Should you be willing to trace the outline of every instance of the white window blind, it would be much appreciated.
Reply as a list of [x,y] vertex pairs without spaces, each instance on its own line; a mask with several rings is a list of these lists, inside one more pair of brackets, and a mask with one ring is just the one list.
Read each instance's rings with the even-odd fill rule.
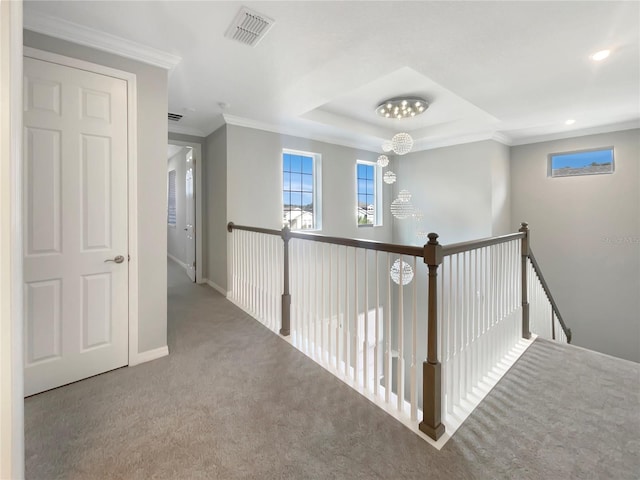
[[168,225],[175,227],[176,225],[176,170],[172,170],[168,172],[168,224]]

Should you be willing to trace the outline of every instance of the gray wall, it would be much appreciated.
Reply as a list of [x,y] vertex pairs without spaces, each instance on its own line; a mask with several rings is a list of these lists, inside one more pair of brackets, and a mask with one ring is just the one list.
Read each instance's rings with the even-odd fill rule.
[[413,205],[424,213],[424,218],[421,222],[411,218],[395,221],[393,241],[397,243],[423,245],[427,240],[416,236],[417,230],[439,233],[441,243],[447,244],[481,238],[517,230],[510,225],[509,171],[508,148],[497,142],[489,140],[478,142],[417,152],[394,158],[392,166],[398,177],[393,189],[396,196],[402,188],[411,191]]
[[493,141],[493,147],[490,155],[491,161],[492,197],[492,236],[502,235],[514,232],[519,228],[521,222],[517,219],[513,222],[511,217],[511,182],[510,159],[510,150],[508,146]]
[[183,148],[168,160],[167,173],[175,169],[176,175],[176,226],[171,226],[167,225],[167,250],[168,254],[179,260],[183,265],[186,261],[186,238],[184,230],[186,227],[186,157],[187,149]]
[[204,174],[205,181],[204,185],[206,201],[206,231],[207,239],[205,244],[207,252],[206,257],[206,274],[208,279],[222,290],[227,292],[227,237],[228,233],[226,229],[227,219],[227,126],[223,126],[208,136],[205,142],[206,151],[205,155]]
[[[533,249],[563,316],[572,329],[575,344],[634,361],[640,361],[640,191],[639,187],[640,129],[596,135],[514,147],[511,149],[512,193],[512,217],[514,221],[526,220],[530,223]],[[615,147],[615,170],[614,174],[553,178],[547,177],[547,155],[551,153],[607,146]]]
[[319,153],[322,157],[322,234],[385,241],[392,241],[392,218],[388,209],[392,188],[384,184],[383,190],[384,215],[382,227],[358,227],[355,215],[356,195],[356,160],[362,160],[376,162],[377,153],[301,138],[236,126],[228,126],[228,219],[236,223],[278,229],[282,229],[282,149],[291,149]]
[[167,116],[167,71],[163,69],[29,31],[24,31],[24,45],[133,73],[137,75],[138,187],[138,200],[139,282],[138,286],[139,324],[139,335],[138,350],[142,352],[165,346],[167,342],[167,325],[166,216],[167,182],[166,178]]

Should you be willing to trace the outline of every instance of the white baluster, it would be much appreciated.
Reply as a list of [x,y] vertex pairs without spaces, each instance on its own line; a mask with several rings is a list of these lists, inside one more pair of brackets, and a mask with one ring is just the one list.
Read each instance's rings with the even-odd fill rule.
[[390,255],[387,251],[386,256],[387,261],[385,273],[387,289],[387,299],[386,310],[384,315],[385,327],[384,339],[385,343],[384,377],[385,383],[385,401],[388,405],[390,403],[392,367],[391,331],[391,281],[389,273],[391,265],[390,260]]
[[354,319],[355,333],[353,336],[353,351],[354,371],[353,378],[356,385],[360,382],[359,378],[360,368],[359,369],[360,357],[358,354],[359,344],[360,346],[359,338],[360,334],[359,327],[358,294],[358,273],[357,262],[358,250],[354,247],[354,303]]
[[344,276],[345,294],[345,300],[343,320],[342,326],[343,332],[343,356],[345,377],[349,378],[350,372],[350,365],[351,361],[350,354],[350,334],[349,327],[350,323],[349,319],[350,317],[348,291],[348,250],[345,246]]
[[364,313],[364,337],[362,342],[363,352],[362,358],[363,366],[363,384],[365,391],[370,389],[369,382],[368,355],[368,346],[369,324],[369,314],[368,291],[368,278],[369,274],[368,265],[368,251],[363,249],[364,259],[364,303],[363,307]]
[[379,315],[380,309],[379,286],[379,257],[377,249],[375,252],[375,277],[376,281],[375,288],[375,336],[374,353],[373,386],[374,396],[378,398],[379,390],[379,362],[380,324],[380,320]]
[[397,407],[399,411],[404,411],[404,363],[404,329],[403,306],[404,301],[403,298],[403,264],[404,260],[402,254],[400,257],[400,277],[398,293],[398,330],[397,334],[398,342],[397,387]]
[[418,280],[417,269],[417,263],[415,255],[413,258],[413,269],[414,273],[412,293],[412,336],[411,340],[412,344],[411,359],[410,375],[411,419],[416,422],[417,418],[418,401],[417,382],[417,284]]
[[[333,309],[332,294],[333,278],[332,274],[333,252],[333,245],[329,244],[328,275],[328,281],[327,285],[328,293],[328,307],[329,307],[327,319],[327,345],[326,349],[327,353],[327,365],[331,365],[332,361],[332,329],[331,331]],[[339,311],[337,308],[336,313],[336,319],[339,315]],[[339,301],[338,296],[335,300]]]

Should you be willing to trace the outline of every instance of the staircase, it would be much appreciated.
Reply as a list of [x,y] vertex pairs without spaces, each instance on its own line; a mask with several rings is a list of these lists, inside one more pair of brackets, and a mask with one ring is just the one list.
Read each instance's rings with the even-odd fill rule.
[[529,229],[525,222],[517,233],[456,244],[440,245],[437,234],[429,234],[429,242],[422,247],[390,244],[304,233],[229,224],[230,246],[229,300],[420,435],[437,448],[441,448],[455,431],[532,342],[536,335],[560,342],[570,343],[571,334],[560,314],[529,245]]

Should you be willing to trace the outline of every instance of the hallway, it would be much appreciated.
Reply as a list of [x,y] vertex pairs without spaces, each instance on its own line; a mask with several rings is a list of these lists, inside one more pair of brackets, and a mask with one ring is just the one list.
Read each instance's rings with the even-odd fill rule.
[[170,356],[131,368],[123,368],[29,398],[25,402],[27,479],[362,479],[635,479],[640,468],[640,365],[575,348],[537,340],[440,452],[217,294],[211,287],[191,284],[181,268],[169,260],[168,314]]

